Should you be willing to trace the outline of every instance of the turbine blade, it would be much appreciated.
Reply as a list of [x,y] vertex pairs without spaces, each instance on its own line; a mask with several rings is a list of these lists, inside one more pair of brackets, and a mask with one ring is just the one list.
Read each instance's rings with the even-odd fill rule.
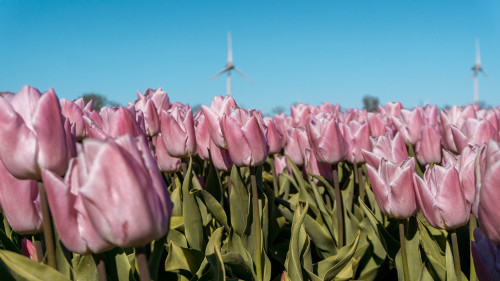
[[480,50],[479,40],[480,39],[476,38],[476,65],[481,65]]
[[222,74],[227,71],[228,71],[227,68],[224,68],[224,69],[208,79],[209,81],[214,79]]
[[480,70],[489,81],[492,82],[492,81],[489,76],[488,76],[484,70]]
[[248,81],[252,84],[253,84],[253,81],[248,77],[241,71],[237,68],[235,67],[234,66],[234,70],[237,72]]
[[473,76],[474,78],[475,72],[474,70],[470,75],[469,75],[463,80],[468,80],[472,78]]
[[228,40],[228,65],[232,64],[233,60],[232,51],[231,34],[228,30],[228,36],[227,34]]

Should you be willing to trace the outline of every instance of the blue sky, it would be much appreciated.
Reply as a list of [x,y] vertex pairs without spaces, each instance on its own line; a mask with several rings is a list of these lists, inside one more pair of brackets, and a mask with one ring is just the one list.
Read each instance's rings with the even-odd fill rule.
[[362,107],[362,98],[366,95],[377,96],[382,104],[399,99],[406,108],[428,103],[440,106],[453,104],[462,105],[473,102],[473,81],[466,79],[475,60],[475,37],[480,39],[483,68],[494,82],[479,77],[480,99],[491,105],[500,105],[500,5],[498,1],[240,1],[10,1],[0,0],[0,90],[17,92],[25,83],[44,91],[52,87],[60,97],[74,99],[87,92],[97,92],[123,105],[136,99],[136,90],[161,87],[168,92],[171,100],[191,104],[209,104],[214,95],[224,95],[226,91],[226,76],[211,81],[207,79],[225,67],[227,52],[227,31],[231,31],[235,65],[254,81],[253,85],[233,72],[233,96],[239,105],[260,109],[266,114],[278,105],[287,108],[295,102],[319,104],[325,101],[339,103],[344,107]]

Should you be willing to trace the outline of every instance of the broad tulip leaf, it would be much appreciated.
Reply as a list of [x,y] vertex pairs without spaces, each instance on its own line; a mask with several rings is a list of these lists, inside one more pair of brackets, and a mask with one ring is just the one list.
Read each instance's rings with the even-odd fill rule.
[[184,217],[180,216],[172,216],[170,219],[170,229],[175,229],[183,231],[184,229]]
[[160,262],[164,251],[165,245],[166,240],[167,242],[167,235],[162,236],[159,240],[154,241],[154,248],[149,258],[148,264],[150,269],[151,277],[153,280],[157,280],[157,278],[160,266]]
[[255,280],[256,276],[253,275],[252,270],[247,263],[240,254],[235,252],[233,252],[222,255],[222,259],[225,266],[227,272],[231,275],[243,280],[249,280],[247,281]]
[[172,203],[173,201],[172,216],[181,217],[182,217],[182,200],[181,198],[182,188],[175,188],[170,195]]
[[119,248],[115,248],[102,254],[100,254],[104,259],[106,266],[106,272],[108,276],[110,276],[111,280],[128,281],[130,280],[131,271],[133,270],[126,253],[123,249]]
[[165,271],[170,272],[174,272],[182,275],[188,278],[191,278],[193,274],[197,272],[205,257],[203,253],[194,249],[188,248],[183,248],[170,241],[168,254],[165,263]]
[[215,276],[212,280],[222,281],[226,280],[226,276],[224,264],[222,256],[220,247],[223,228],[217,228],[212,234],[209,240],[205,254],[208,261],[214,269]]
[[10,272],[16,276],[32,281],[69,281],[69,279],[59,272],[52,268],[47,265],[34,261],[22,255],[6,250],[0,250],[0,258]]
[[188,248],[188,243],[185,236],[180,232],[174,229],[170,229],[167,234],[167,241],[166,239],[167,244],[171,241],[183,248]]
[[198,204],[195,199],[194,195],[191,194],[190,191],[192,187],[192,158],[190,158],[189,163],[186,174],[182,186],[182,202],[184,222],[185,231],[185,235],[190,247],[198,251],[202,251],[204,243],[204,235],[203,222]]
[[394,259],[400,247],[399,243],[390,235],[384,227],[382,223],[378,220],[370,209],[366,205],[363,201],[359,200],[359,202],[365,212],[365,213],[377,236],[384,247],[385,250],[391,260],[395,260]]
[[357,234],[353,241],[340,249],[337,255],[331,257],[319,262],[317,266],[317,271],[319,276],[326,280],[331,280],[335,277],[341,272],[344,267],[348,266],[352,267],[352,263],[356,261],[353,257],[356,251],[359,242],[360,236],[359,230]]
[[90,281],[92,280],[97,281],[98,279],[97,267],[94,259],[92,255],[82,255],[79,260],[78,264],[75,268],[75,281]]
[[318,208],[315,202],[315,200],[313,196],[309,193],[307,188],[307,184],[302,175],[302,173],[294,163],[287,156],[287,160],[290,166],[291,167],[295,177],[297,180],[299,191],[299,202],[304,203],[308,202],[309,206],[314,213],[317,214],[318,212]]
[[222,185],[218,174],[216,169],[213,164],[212,161],[209,161],[209,165],[210,165],[208,174],[206,179],[205,186],[205,190],[211,194],[218,202],[222,202]]
[[69,279],[71,278],[71,273],[72,269],[68,260],[65,255],[63,247],[60,241],[58,236],[57,231],[54,231],[55,249],[56,258],[57,270],[60,272]]
[[443,252],[437,241],[435,239],[433,235],[431,235],[430,231],[426,225],[422,221],[418,220],[419,231],[421,243],[423,249],[435,272],[441,280],[444,280],[446,276],[446,263],[445,252]]
[[289,249],[285,263],[285,267],[287,270],[288,276],[293,280],[303,280],[301,260],[300,259],[300,254],[302,250],[302,246],[299,241],[300,237],[300,231],[304,228],[302,224],[306,215],[308,208],[308,204],[307,201],[303,211],[301,210],[300,203],[296,206],[292,224],[290,243]]
[[224,210],[217,200],[208,192],[204,190],[192,190],[192,194],[202,199],[209,212],[210,212],[215,219],[220,225],[224,226],[225,229],[229,231],[229,227],[226,214]]
[[247,219],[249,215],[249,208],[250,196],[248,191],[241,177],[237,167],[233,165],[230,178],[231,180],[230,205],[230,209],[231,225],[234,230],[240,237],[244,234],[247,224]]
[[[420,254],[419,241],[418,224],[415,216],[409,218],[408,226],[406,230],[405,237],[407,260],[410,280],[416,280],[420,274],[422,264]],[[398,276],[399,280],[404,280],[404,271],[401,248],[397,254],[395,259]]]

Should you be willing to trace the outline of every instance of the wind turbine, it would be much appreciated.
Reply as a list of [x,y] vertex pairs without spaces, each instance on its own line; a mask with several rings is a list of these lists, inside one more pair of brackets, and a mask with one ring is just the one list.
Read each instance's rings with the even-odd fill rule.
[[474,82],[474,103],[477,105],[479,102],[479,95],[478,80],[478,76],[479,72],[482,72],[485,77],[489,79],[488,75],[486,73],[483,69],[481,63],[480,52],[479,41],[476,37],[476,60],[475,64],[472,68],[473,73],[471,75],[473,76]]
[[209,77],[209,81],[214,79],[220,75],[226,72],[227,74],[227,95],[231,96],[231,71],[234,70],[251,83],[253,84],[253,82],[243,73],[238,68],[234,66],[233,61],[232,51],[231,36],[230,32],[228,32],[228,52],[227,63],[223,70],[222,70],[210,78]]

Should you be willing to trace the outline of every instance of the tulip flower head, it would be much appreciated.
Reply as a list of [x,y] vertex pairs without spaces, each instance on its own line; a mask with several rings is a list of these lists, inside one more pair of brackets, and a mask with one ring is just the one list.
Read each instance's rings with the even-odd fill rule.
[[0,138],[2,142],[0,149],[0,158],[7,170],[17,178],[22,179],[32,179],[37,180],[41,178],[41,170],[46,168],[62,176],[67,169],[71,148],[67,148],[67,139],[58,98],[51,88],[43,95],[36,89],[25,85],[19,93],[8,98],[0,97]]

